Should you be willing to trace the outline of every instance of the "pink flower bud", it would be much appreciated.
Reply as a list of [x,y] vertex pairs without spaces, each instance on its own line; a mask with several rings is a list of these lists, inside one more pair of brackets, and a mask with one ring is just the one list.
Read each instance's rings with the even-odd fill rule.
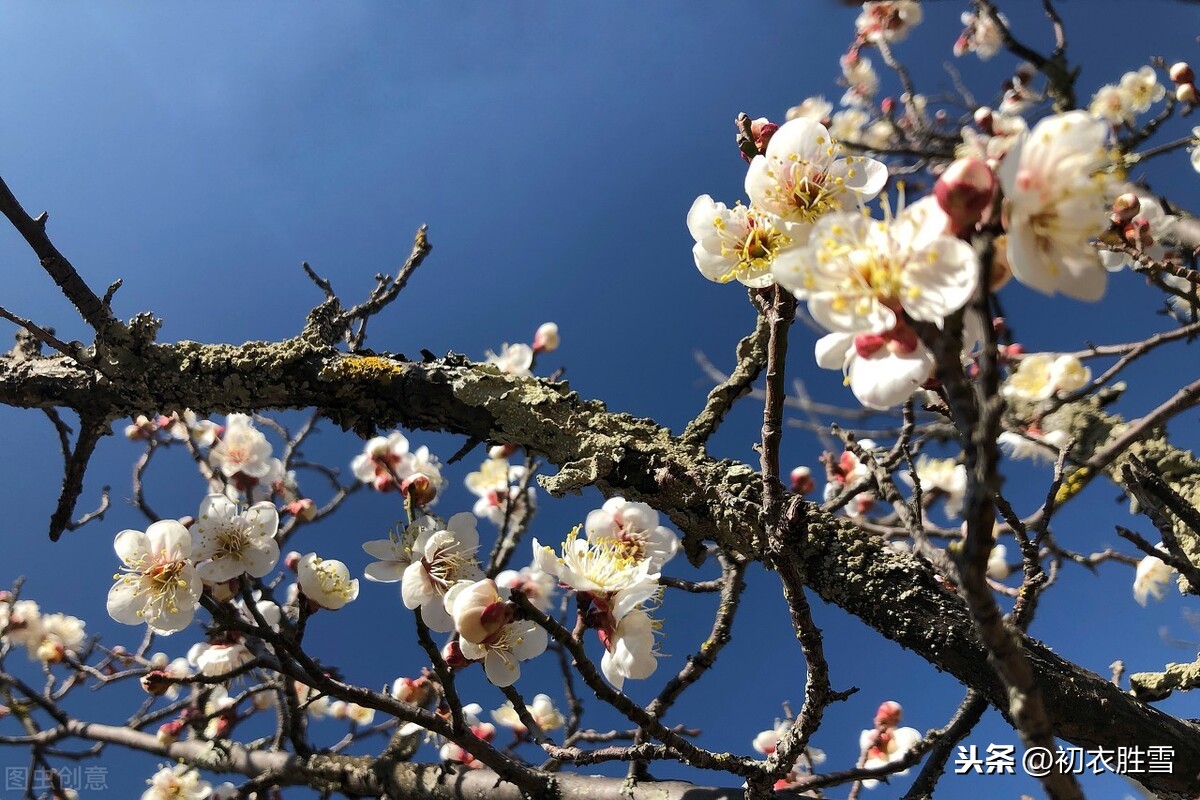
[[285,567],[292,572],[296,572],[300,560],[302,556],[298,551],[291,551],[285,555],[284,560]]
[[404,480],[401,486],[401,493],[416,507],[422,508],[432,503],[437,495],[437,489],[427,475],[415,473]]
[[172,744],[178,741],[185,725],[184,719],[177,719],[160,726],[156,734],[156,738],[159,743],[164,746]]
[[469,585],[453,587],[450,593],[446,594],[446,605],[454,622],[455,628],[463,639],[475,643],[483,643],[498,632],[512,620],[511,612],[506,609],[507,604],[499,594],[497,585],[490,579],[485,579]]
[[870,512],[874,507],[876,500],[874,495],[868,493],[864,493],[858,495],[855,499],[855,507],[858,514],[865,514]]
[[1195,105],[1198,99],[1198,95],[1194,83],[1183,83],[1176,87],[1175,95],[1178,102],[1190,105]]
[[770,140],[779,127],[776,123],[770,122],[766,117],[756,119],[751,122],[751,133],[754,142],[760,153],[764,153]]
[[975,123],[981,131],[989,135],[994,134],[994,114],[993,110],[987,107],[981,107],[974,112],[973,118]]
[[894,112],[895,104],[895,99],[889,96],[882,99],[880,105],[881,110],[883,114],[889,116]]
[[1172,81],[1177,84],[1190,84],[1195,82],[1195,75],[1193,70],[1187,62],[1177,62],[1170,67],[1169,74]]
[[897,726],[902,716],[902,708],[900,704],[894,701],[885,701],[878,708],[874,720],[876,727],[888,728]]
[[442,657],[451,668],[457,669],[466,667],[471,663],[464,655],[457,639],[454,639],[447,643],[442,652]]
[[301,498],[285,505],[285,510],[297,518],[303,521],[310,521],[316,516],[317,510],[315,503],[311,498]]
[[554,322],[545,322],[537,330],[533,342],[533,348],[535,352],[552,352],[558,348],[560,343],[560,339],[558,327]]
[[935,185],[935,195],[939,205],[950,219],[951,230],[956,234],[961,234],[974,228],[993,201],[996,184],[995,175],[985,162],[973,158],[957,159],[943,172]]
[[518,448],[515,444],[510,443],[508,444],[496,445],[490,448],[488,452],[489,457],[493,459],[506,459],[512,456]]
[[798,466],[791,471],[790,475],[791,491],[801,495],[806,495],[815,490],[815,481],[812,476],[812,472],[810,468],[806,466]]
[[1119,226],[1124,226],[1134,219],[1141,210],[1140,200],[1136,194],[1129,192],[1122,194],[1115,199],[1112,205],[1113,212],[1111,216],[1113,223]]

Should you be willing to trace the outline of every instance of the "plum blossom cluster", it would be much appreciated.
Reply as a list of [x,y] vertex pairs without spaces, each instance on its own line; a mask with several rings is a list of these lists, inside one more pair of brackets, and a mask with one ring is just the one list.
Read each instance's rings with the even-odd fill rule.
[[561,342],[558,326],[553,322],[547,322],[539,326],[534,336],[532,344],[519,343],[511,344],[505,343],[499,353],[487,350],[485,363],[491,364],[504,373],[516,377],[531,377],[538,354],[552,352],[558,348]]
[[398,431],[393,431],[389,435],[374,437],[366,442],[363,452],[354,458],[350,466],[357,480],[372,486],[377,491],[386,492],[398,489],[414,507],[422,508],[433,504],[445,484],[439,460],[424,445],[411,452],[408,439]]
[[491,449],[488,457],[477,470],[468,474],[465,480],[466,488],[478,498],[472,510],[477,517],[488,519],[493,525],[515,527],[521,525],[536,508],[536,492],[526,479],[528,470],[522,465],[510,465],[509,458],[513,449],[501,445]]
[[57,612],[44,614],[36,601],[15,599],[11,593],[3,591],[0,595],[0,640],[6,647],[16,645],[24,646],[30,658],[48,665],[63,662],[67,657],[76,658],[84,646],[86,638],[84,621],[73,616]]
[[585,538],[580,538],[576,528],[562,545],[560,556],[534,539],[534,563],[544,573],[555,576],[562,587],[575,593],[579,617],[587,628],[594,629],[605,649],[601,662],[602,674],[619,690],[627,679],[646,679],[657,667],[656,634],[662,624],[650,616],[646,605],[659,594],[658,580],[662,566],[677,553],[679,545],[676,535],[660,524],[658,513],[646,505],[615,497],[587,516]]
[[241,510],[222,493],[205,497],[190,531],[180,520],[162,520],[151,524],[146,531],[124,530],[117,535],[113,545],[123,565],[108,596],[107,607],[111,617],[125,624],[145,624],[156,633],[167,634],[183,629],[192,621],[204,587],[230,589],[228,584],[244,575],[261,578],[273,570],[279,558],[279,549],[275,539],[280,519],[273,503],[261,503]]
[[[863,730],[860,735],[859,745],[863,756],[863,767],[868,769],[883,766],[900,761],[923,737],[915,728],[898,726],[904,712],[898,702],[886,701],[879,706],[874,719],[874,728]],[[862,781],[864,787],[870,789],[878,785],[879,781],[874,779],[867,779]],[[907,775],[908,769],[894,773],[898,775]]]
[[[775,782],[773,787],[775,791],[786,791],[797,788],[804,779],[812,775],[814,767],[826,761],[825,752],[813,747],[806,747],[787,774]],[[762,731],[755,736],[752,742],[752,747],[756,752],[769,757],[776,752],[780,739],[792,729],[795,721],[790,718],[777,719],[772,729]]]

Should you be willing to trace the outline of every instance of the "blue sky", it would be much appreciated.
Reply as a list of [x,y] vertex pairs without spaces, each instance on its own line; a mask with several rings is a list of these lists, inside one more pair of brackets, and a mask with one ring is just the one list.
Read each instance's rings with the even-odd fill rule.
[[[289,7],[128,3],[7,6],[0,16],[0,99],[8,120],[0,129],[0,174],[31,211],[49,210],[51,235],[95,288],[123,277],[115,308],[124,317],[149,309],[164,317],[163,338],[235,342],[292,336],[320,295],[298,269],[306,259],[350,300],[365,295],[376,272],[393,270],[407,254],[415,227],[428,222],[435,251],[397,303],[371,326],[371,346],[412,354],[422,348],[479,356],[507,341],[527,340],[541,321],[559,322],[564,346],[542,362],[543,375],[561,365],[578,392],[679,430],[701,405],[708,386],[692,355],[698,349],[728,368],[735,342],[754,322],[742,291],[705,282],[693,267],[684,215],[701,192],[731,203],[742,196],[744,165],[733,146],[732,118],[739,111],[776,118],[810,94],[837,100],[837,58],[851,38],[854,12],[829,1],[738,6],[713,2],[609,3],[311,3]],[[82,504],[112,483],[115,505],[107,518],[51,545],[44,536],[61,469],[52,428],[39,413],[0,409],[8,458],[0,482],[7,550],[0,583],[27,575],[26,596],[83,618],[108,644],[136,645],[141,633],[107,620],[102,602],[117,564],[110,545],[117,531],[145,524],[125,502],[137,447],[115,436],[100,447]],[[708,747],[744,752],[787,702],[799,706],[804,674],[774,577],[756,568],[733,642],[702,686],[683,698],[668,720],[704,727]],[[1120,657],[1135,671],[1192,655],[1163,643],[1160,627],[1182,640],[1197,639],[1178,597],[1144,610],[1129,595],[1130,569],[1110,567],[1095,575],[1070,568],[1042,605],[1032,633],[1102,675]],[[954,682],[834,608],[820,607],[835,685],[862,691],[830,712],[814,743],[841,769],[857,757],[857,735],[882,699],[901,701],[909,724],[922,729],[942,726],[962,694]],[[1122,342],[1164,328],[1155,293],[1136,275],[1122,273],[1099,305],[1044,298],[1013,284],[1002,295],[1010,320],[1028,349],[1077,349],[1083,341]],[[1064,3],[1074,56],[1083,63],[1080,97],[1158,53],[1171,61],[1195,56],[1196,11],[1181,3],[1145,2],[1120,47],[1098,22],[1129,11],[1126,3]],[[313,647],[358,682],[375,687],[424,664],[395,587],[364,583],[361,599],[342,613],[314,619]],[[81,324],[13,232],[0,229],[0,254],[8,276],[0,304],[74,338],[86,336]],[[381,537],[400,514],[393,497],[360,496],[336,518],[302,533],[295,546],[365,567],[360,542]],[[942,95],[961,3],[927,3],[927,21],[897,51],[926,93]],[[1118,542],[1111,525],[1124,517],[1113,486],[1099,482],[1063,511],[1056,526],[1062,543],[1091,551]],[[629,690],[647,700],[704,637],[714,602],[667,594],[664,659],[655,678]],[[168,517],[194,513],[204,491],[179,453],[170,453],[148,485],[153,506]],[[1178,388],[1168,378],[1195,360],[1178,348],[1133,370],[1123,412],[1136,416]],[[803,377],[816,399],[853,404],[838,375],[817,370],[810,357],[813,333],[797,324],[789,375]],[[753,462],[761,409],[746,401],[711,444],[714,455]],[[543,504],[531,533],[555,542],[602,500],[591,494]],[[946,793],[1010,798],[1035,788],[1025,777],[947,778]],[[155,758],[106,752],[113,792],[129,797],[155,769]],[[1197,177],[1179,153],[1146,174],[1188,204]],[[966,58],[955,63],[979,97],[987,97],[1013,65],[1003,54],[985,66]],[[345,468],[361,443],[326,425],[308,455]],[[1024,512],[1041,502],[1049,470],[1017,468],[1008,483]],[[1050,35],[1034,3],[1008,11],[1027,40],[1043,46]],[[817,440],[789,429],[783,462],[817,466]],[[130,708],[101,693],[80,699],[79,715],[110,722]],[[548,663],[530,667],[520,689],[563,697]],[[1016,737],[993,712],[967,743],[1016,743]],[[447,515],[471,506],[460,466],[437,510]],[[491,709],[503,700],[475,671],[464,676],[465,696]],[[159,643],[176,657],[201,635],[195,627]],[[450,437],[414,433],[445,459],[462,443]],[[1172,425],[1179,442],[1197,445],[1194,411]],[[706,782],[715,777],[663,764],[654,773]],[[606,729],[618,723],[593,705],[587,723]],[[325,721],[314,728],[331,743],[344,731]],[[2,751],[0,767],[24,765],[22,753]],[[867,796],[899,797],[900,780]],[[669,574],[697,577],[684,563],[672,563]],[[1121,789],[1110,777],[1098,792],[1114,797]]]

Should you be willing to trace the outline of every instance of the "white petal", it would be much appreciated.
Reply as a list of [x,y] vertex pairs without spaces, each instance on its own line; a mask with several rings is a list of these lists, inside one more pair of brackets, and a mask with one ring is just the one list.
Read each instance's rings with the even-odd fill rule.
[[134,567],[150,558],[150,543],[145,533],[133,530],[124,530],[117,535],[114,541],[114,548],[118,556],[127,566]]
[[110,589],[107,599],[107,611],[114,620],[124,624],[141,624],[143,620],[141,614],[145,606],[145,595],[138,595],[139,582],[135,579],[126,579],[122,578]]
[[815,354],[817,363],[821,368],[836,370],[844,369],[846,359],[854,345],[855,334],[847,333],[831,333],[818,340],[815,346]]

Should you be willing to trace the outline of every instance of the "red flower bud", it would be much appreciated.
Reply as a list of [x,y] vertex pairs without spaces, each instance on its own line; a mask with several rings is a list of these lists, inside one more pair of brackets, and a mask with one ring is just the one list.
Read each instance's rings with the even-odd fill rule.
[[[902,708],[899,703],[892,701],[885,701],[878,708],[874,720],[876,727],[888,728],[894,727],[899,723],[902,716]],[[883,733],[880,738],[887,735]]]
[[995,175],[984,162],[973,158],[957,159],[944,171],[936,183],[934,192],[939,205],[950,219],[952,232],[961,234],[974,228],[993,201],[996,185]]
[[812,472],[810,468],[806,466],[798,466],[791,471],[790,476],[791,491],[797,494],[806,495],[815,490],[815,482],[812,476]]
[[1169,74],[1172,81],[1177,84],[1190,84],[1195,82],[1195,75],[1193,70],[1187,62],[1177,62],[1170,67]]

